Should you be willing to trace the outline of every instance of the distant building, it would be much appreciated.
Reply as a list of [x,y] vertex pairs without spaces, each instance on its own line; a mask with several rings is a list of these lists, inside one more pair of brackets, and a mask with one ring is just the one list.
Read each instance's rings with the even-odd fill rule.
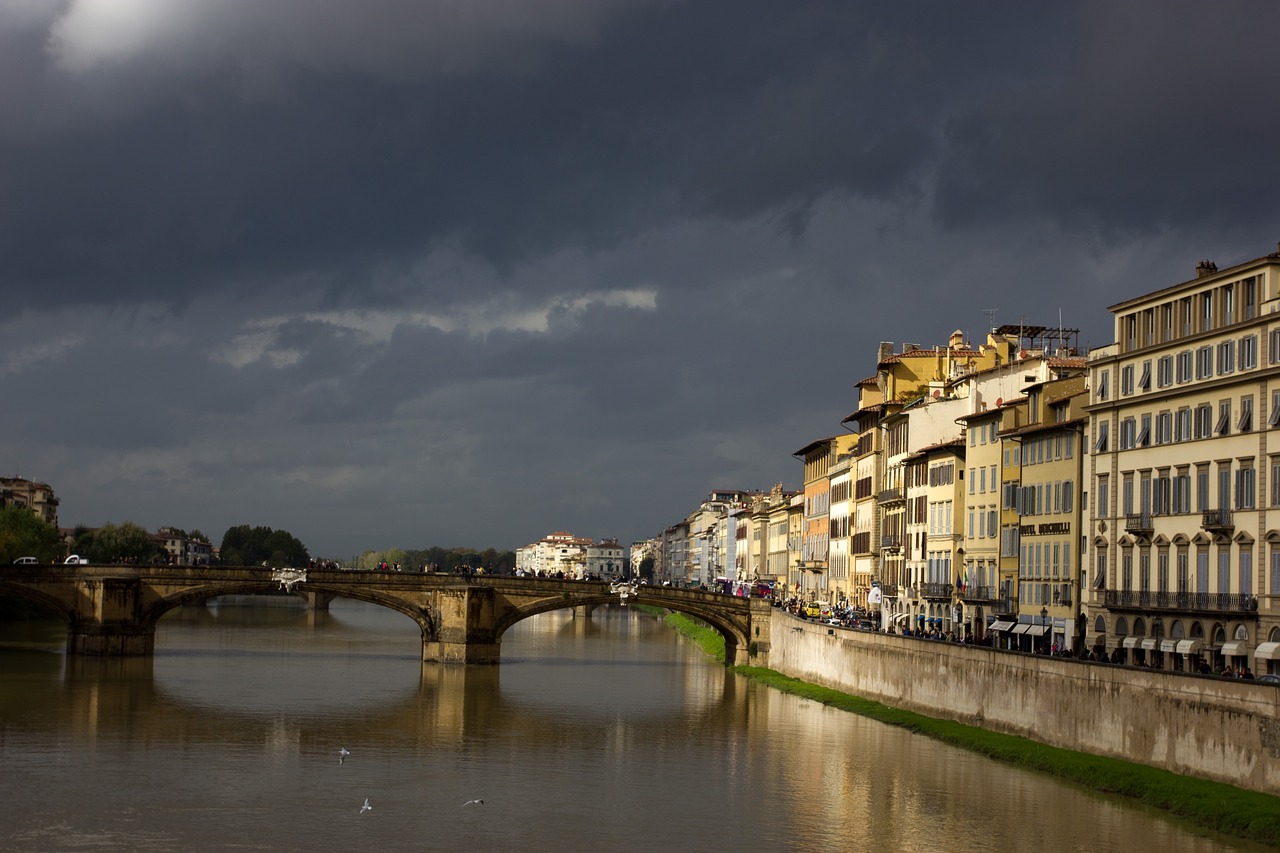
[[556,574],[562,572],[567,575],[580,576],[591,574],[607,577],[624,574],[626,563],[624,550],[616,538],[603,538],[598,544],[590,538],[580,537],[566,531],[557,531],[540,540],[517,549],[515,570],[531,573]]
[[59,501],[48,484],[17,477],[0,479],[0,507],[9,506],[26,506],[47,522],[58,527],[58,509]]
[[177,565],[209,565],[213,559],[213,550],[210,544],[201,540],[188,537],[181,531],[167,527],[152,535],[159,549],[167,555],[171,563]]

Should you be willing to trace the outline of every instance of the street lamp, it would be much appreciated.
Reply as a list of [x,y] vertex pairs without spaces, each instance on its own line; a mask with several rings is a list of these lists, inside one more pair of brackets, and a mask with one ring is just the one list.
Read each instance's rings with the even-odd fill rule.
[[1042,623],[1044,627],[1041,641],[1042,647],[1047,647],[1049,643],[1048,639],[1046,636],[1048,632],[1047,620],[1048,612],[1046,607],[1042,607],[1040,612]]

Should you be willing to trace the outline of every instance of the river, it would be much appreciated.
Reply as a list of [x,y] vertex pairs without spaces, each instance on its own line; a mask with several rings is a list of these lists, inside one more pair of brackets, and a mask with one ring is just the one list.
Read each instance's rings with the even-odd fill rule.
[[152,660],[67,658],[62,625],[44,622],[0,624],[0,849],[7,851],[645,851],[1069,851],[1213,851],[1255,849],[1218,838],[1205,838],[1159,814],[758,685],[725,670],[659,621],[632,608],[599,608],[587,618],[565,611],[535,616],[506,632],[500,666],[472,668],[421,663],[418,629],[407,617],[370,605],[338,599],[327,614],[309,612],[289,599],[231,600],[175,610],[161,621]]

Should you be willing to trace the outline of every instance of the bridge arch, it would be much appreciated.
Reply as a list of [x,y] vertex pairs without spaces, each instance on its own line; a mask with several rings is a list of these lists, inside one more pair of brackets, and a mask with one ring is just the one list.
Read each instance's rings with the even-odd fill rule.
[[[647,605],[683,613],[701,620],[716,630],[725,641],[726,662],[732,664],[739,656],[739,650],[745,653],[751,642],[749,618],[736,619],[722,607],[708,606],[697,601],[682,601],[666,595],[646,595],[641,586],[634,595],[629,595],[625,603]],[[512,626],[533,616],[562,609],[620,603],[620,596],[613,591],[579,595],[566,592],[540,599],[509,609],[495,621],[493,642],[500,642],[502,635]]]

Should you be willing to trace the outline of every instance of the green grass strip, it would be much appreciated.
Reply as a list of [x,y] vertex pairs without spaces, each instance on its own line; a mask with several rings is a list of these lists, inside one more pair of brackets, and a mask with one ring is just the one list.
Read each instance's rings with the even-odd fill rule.
[[[796,679],[765,667],[731,667],[736,672],[779,690],[921,734],[1008,764],[1042,772],[1100,792],[1121,796],[1169,814],[1197,828],[1280,849],[1280,797],[1121,760],[1050,746],[1024,737],[992,731],[944,719],[930,717]],[[717,631],[701,621],[687,615],[667,612],[664,621],[720,662],[724,661],[724,641]],[[664,611],[652,607],[646,611],[660,616]]]

